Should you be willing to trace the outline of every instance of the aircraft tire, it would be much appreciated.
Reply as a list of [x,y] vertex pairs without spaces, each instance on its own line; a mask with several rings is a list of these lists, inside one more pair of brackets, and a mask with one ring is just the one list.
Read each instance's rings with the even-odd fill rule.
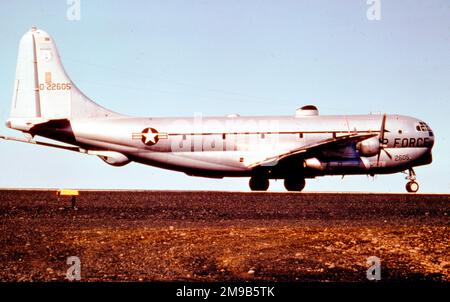
[[249,182],[249,186],[252,191],[267,191],[269,187],[269,179],[264,177],[260,177],[254,176],[250,178]]
[[418,183],[414,181],[411,181],[406,184],[406,188],[407,192],[412,193],[416,193],[419,189],[419,185]]
[[305,179],[300,177],[293,177],[289,178],[286,178],[284,181],[284,185],[287,191],[294,192],[300,192],[304,189],[306,182],[305,184]]

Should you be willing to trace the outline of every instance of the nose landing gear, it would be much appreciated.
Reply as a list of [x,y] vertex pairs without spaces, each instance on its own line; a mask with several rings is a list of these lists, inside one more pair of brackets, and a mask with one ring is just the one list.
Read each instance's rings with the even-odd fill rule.
[[409,175],[405,178],[410,181],[406,184],[406,188],[407,192],[412,193],[416,193],[419,189],[419,185],[416,181],[416,175],[413,169],[411,167],[409,170]]

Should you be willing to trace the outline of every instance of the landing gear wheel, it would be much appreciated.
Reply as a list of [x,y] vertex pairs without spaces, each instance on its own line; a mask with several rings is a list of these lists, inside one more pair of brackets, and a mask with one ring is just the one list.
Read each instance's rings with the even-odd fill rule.
[[301,192],[304,188],[306,183],[304,178],[292,177],[290,178],[286,178],[284,181],[284,185],[287,191],[296,192]]
[[405,178],[409,181],[406,185],[406,188],[407,192],[412,193],[416,193],[419,189],[419,185],[416,181],[416,175],[413,169],[411,167],[408,172],[409,172],[409,175]]
[[410,193],[416,193],[419,189],[419,185],[418,183],[414,181],[411,181],[406,184],[406,190]]
[[255,177],[251,177],[249,182],[249,186],[252,191],[267,191],[269,187],[269,181],[267,178],[263,177],[259,177],[253,176]]

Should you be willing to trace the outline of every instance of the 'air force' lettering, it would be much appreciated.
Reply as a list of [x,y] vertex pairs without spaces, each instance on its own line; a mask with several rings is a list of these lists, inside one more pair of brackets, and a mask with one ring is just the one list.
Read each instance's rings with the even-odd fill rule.
[[420,138],[395,138],[394,141],[394,148],[404,148],[411,147],[409,148],[416,147],[420,148],[423,147],[431,147],[432,145],[429,137],[423,137],[425,138],[418,137]]
[[[307,105],[299,108],[291,116],[252,116],[242,117],[237,114],[220,117],[155,118],[126,116],[107,109],[97,104],[83,94],[65,72],[54,41],[46,32],[33,27],[20,40],[10,115],[5,125],[26,134],[25,138],[0,136],[4,139],[58,148],[97,156],[106,163],[115,166],[122,166],[134,161],[139,163],[182,172],[192,176],[220,178],[227,177],[248,177],[251,191],[268,191],[270,179],[283,179],[285,188],[289,191],[302,191],[305,186],[305,179],[328,175],[367,175],[386,174],[409,171],[408,182],[406,188],[408,192],[417,192],[419,188],[413,167],[431,164],[434,139],[433,130],[423,121],[413,117],[395,114],[369,115],[320,115],[317,106]],[[40,136],[54,140],[54,143],[29,140]],[[84,45],[81,40],[72,45]],[[76,51],[85,51],[82,46]]]
[[[415,148],[430,147],[432,146],[432,142],[429,137],[423,137],[425,138],[418,137],[420,138],[394,138],[394,143],[393,147],[396,148]],[[382,142],[380,139],[380,144],[382,144],[386,146],[389,145],[389,140],[385,138]]]

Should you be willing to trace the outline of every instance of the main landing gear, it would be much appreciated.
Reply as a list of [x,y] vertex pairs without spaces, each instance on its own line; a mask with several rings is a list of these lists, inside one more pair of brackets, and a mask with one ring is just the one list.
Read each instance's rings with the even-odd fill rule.
[[[303,190],[305,186],[305,179],[302,177],[295,176],[291,176],[284,179],[284,185],[287,191],[294,192],[299,192]],[[250,178],[249,185],[251,190],[254,191],[267,191],[269,187],[269,180],[267,177],[263,176],[253,176]]]
[[250,178],[249,185],[251,190],[254,191],[267,191],[267,190],[269,187],[269,179],[263,176],[254,176]]
[[284,185],[287,191],[294,192],[300,192],[304,189],[305,185],[305,179],[301,177],[289,177],[284,180]]
[[419,185],[416,181],[416,175],[413,169],[411,167],[409,170],[409,175],[405,178],[410,181],[406,184],[406,188],[407,192],[412,193],[416,193],[419,189]]

